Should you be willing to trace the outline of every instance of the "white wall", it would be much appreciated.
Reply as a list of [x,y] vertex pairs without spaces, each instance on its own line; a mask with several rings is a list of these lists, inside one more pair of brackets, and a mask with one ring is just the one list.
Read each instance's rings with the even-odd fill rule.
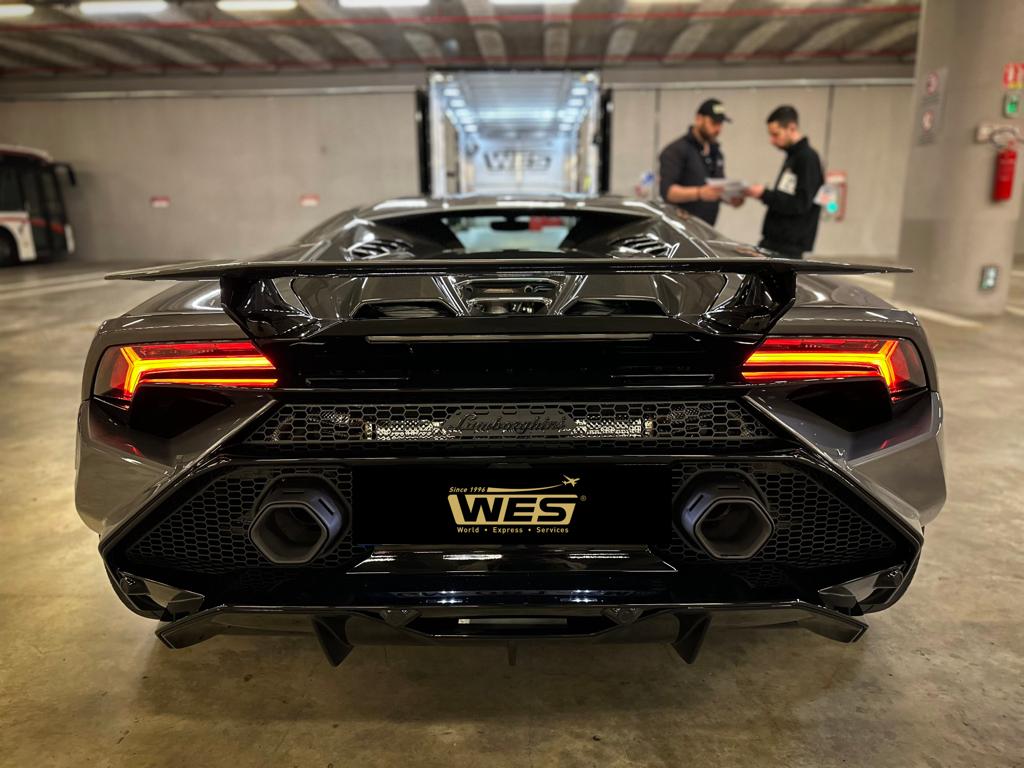
[[[161,261],[252,256],[292,240],[307,229],[346,207],[392,195],[416,193],[418,185],[413,97],[411,93],[268,97],[210,97],[0,102],[0,143],[19,143],[43,148],[75,166],[80,185],[66,194],[82,260],[136,260]],[[149,198],[160,194],[171,197],[170,209],[152,209]],[[314,209],[299,206],[302,194],[319,194],[322,203]]]
[[[411,92],[304,96],[253,96],[0,102],[0,141],[40,146],[75,164],[81,186],[69,192],[69,204],[84,260],[175,260],[248,256],[288,241],[333,213],[363,202],[416,191],[418,183],[413,97]],[[764,120],[772,108],[787,101],[800,109],[803,126],[830,169],[847,171],[849,182],[846,221],[821,223],[816,252],[824,256],[893,256],[897,250],[903,182],[910,137],[911,86],[840,86],[830,87],[788,87],[673,89],[652,84],[651,88],[615,90],[611,190],[630,196],[644,171],[655,169],[659,149],[686,130],[700,101],[713,95],[723,100],[735,122],[726,125],[722,140],[729,174],[754,182],[772,182],[783,157],[766,140]],[[739,240],[758,241],[764,208],[750,200],[739,210],[723,208],[718,228]],[[149,201],[154,194],[171,196],[170,209],[154,210]],[[300,194],[320,194],[319,208],[299,207]],[[1019,251],[1024,251],[1024,226],[1020,227]]]
[[[612,192],[633,195],[633,187],[646,170],[657,170],[657,155],[662,147],[686,131],[700,102],[713,96],[722,100],[733,122],[725,125],[722,138],[727,174],[754,183],[773,183],[782,161],[782,154],[768,143],[764,121],[773,108],[787,102],[798,108],[803,129],[822,158],[827,170],[840,170],[848,173],[848,195],[845,221],[821,223],[815,252],[823,256],[893,256],[897,253],[903,185],[910,139],[911,86],[833,86],[684,89],[623,90],[616,92],[613,129]],[[758,242],[765,208],[757,201],[748,200],[739,210],[723,206],[717,225],[722,232],[741,241]]]

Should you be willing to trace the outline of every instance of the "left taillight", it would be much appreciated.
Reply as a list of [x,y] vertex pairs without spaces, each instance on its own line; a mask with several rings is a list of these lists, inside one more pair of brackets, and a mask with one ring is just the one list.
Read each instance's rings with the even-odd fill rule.
[[912,341],[896,338],[862,338],[840,337],[817,338],[803,337],[769,337],[746,359],[741,373],[747,382],[769,383],[774,382],[809,382],[842,379],[881,379],[893,399],[928,386],[921,358]]
[[140,387],[151,384],[221,387],[269,388],[276,385],[278,377],[273,363],[249,341],[218,341],[212,342],[154,343],[112,347],[106,350],[98,367],[93,388],[93,394],[129,405]]

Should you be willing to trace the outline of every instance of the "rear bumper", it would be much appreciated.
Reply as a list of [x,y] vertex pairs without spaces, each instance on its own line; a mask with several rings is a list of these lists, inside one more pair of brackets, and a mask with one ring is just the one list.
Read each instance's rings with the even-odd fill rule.
[[[269,563],[253,547],[249,536],[257,506],[275,479],[287,474],[328,481],[344,500],[351,499],[351,471],[363,465],[387,465],[400,483],[401,467],[422,462],[460,467],[510,461],[536,466],[565,463],[568,451],[510,447],[508,454],[459,448],[445,457],[435,448],[422,455],[361,453],[334,445],[298,450],[251,444],[246,437],[269,405],[264,398],[246,398],[217,422],[213,445],[207,430],[154,446],[111,428],[91,402],[81,413],[79,501],[105,513],[88,516],[102,523],[101,551],[117,595],[136,613],[164,622],[157,634],[168,647],[181,648],[223,633],[315,634],[333,661],[362,644],[456,644],[530,641],[669,642],[689,661],[708,626],[795,626],[844,642],[854,642],[867,627],[857,616],[891,606],[909,586],[923,541],[917,524],[943,488],[938,442],[938,400],[932,396],[907,415],[902,441],[869,434],[846,435],[809,420],[782,400],[747,400],[777,435],[754,445],[652,448],[647,451],[579,450],[571,460],[582,464],[653,463],[670,465],[676,504],[696,473],[726,468],[743,473],[763,491],[773,522],[772,538],[756,556],[743,561],[717,562],[678,529],[669,541],[629,547],[505,546],[455,547],[361,545],[347,531],[315,560],[298,568]],[[905,475],[910,444],[929,451],[915,456],[918,474]],[[908,489],[923,484],[937,491],[919,500]],[[111,492],[124,497],[110,514]]]
[[[285,586],[280,597],[289,604],[275,604],[265,595],[261,604],[228,603],[213,606],[205,595],[126,573],[110,574],[113,587],[125,604],[140,614],[163,620],[156,634],[168,648],[184,648],[223,634],[266,635],[315,635],[331,662],[336,664],[356,645],[445,645],[514,644],[522,642],[668,643],[689,663],[695,659],[708,628],[799,628],[838,642],[853,643],[868,629],[858,616],[864,605],[890,603],[909,581],[911,573],[891,568],[803,599],[744,600],[725,571],[710,590],[707,584],[687,583],[687,578],[644,548],[537,552],[527,548],[498,566],[488,552],[459,553],[458,565],[441,574],[444,551],[385,551],[368,556],[342,576],[321,576],[317,592],[307,584]],[[315,599],[305,604],[290,602],[301,594]],[[714,591],[717,600],[700,599]],[[615,571],[606,563],[617,557]]]
[[585,642],[601,644],[638,643],[668,643],[689,663],[693,663],[710,626],[736,628],[800,628],[842,643],[856,642],[868,628],[864,621],[798,600],[775,603],[722,604],[630,604],[535,607],[480,605],[452,607],[356,606],[259,607],[223,606],[203,611],[159,627],[157,637],[171,649],[184,648],[222,634],[315,635],[331,664],[338,664],[354,646],[369,645],[457,646],[530,642]]

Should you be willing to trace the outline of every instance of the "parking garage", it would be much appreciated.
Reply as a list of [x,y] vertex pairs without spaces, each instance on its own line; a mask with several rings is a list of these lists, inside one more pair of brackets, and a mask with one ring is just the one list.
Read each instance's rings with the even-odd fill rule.
[[[317,0],[0,2],[0,298],[4,321],[0,447],[0,625],[3,764],[500,765],[1020,765],[1024,629],[1014,603],[1024,545],[1016,515],[1024,367],[1024,237],[1016,163],[1024,58],[1017,36],[1024,8],[1015,1],[892,3],[854,0]],[[764,338],[804,338],[814,363],[773,358]],[[893,547],[857,550],[857,564],[835,559],[862,525]],[[427,512],[430,493],[457,527],[447,540],[406,508]],[[495,518],[511,538],[486,529],[493,499],[512,493],[520,506]],[[480,490],[469,466],[514,486]],[[587,493],[614,499],[588,519]],[[786,202],[806,194],[799,226]],[[662,583],[687,599],[653,600]],[[176,514],[194,521],[164,536]]]

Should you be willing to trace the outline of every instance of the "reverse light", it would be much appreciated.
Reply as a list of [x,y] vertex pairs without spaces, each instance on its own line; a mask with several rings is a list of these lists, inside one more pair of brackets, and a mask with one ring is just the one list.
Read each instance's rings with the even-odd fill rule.
[[250,341],[221,341],[215,342],[158,343],[113,347],[105,351],[98,368],[94,384],[94,394],[129,404],[140,386],[151,384],[193,385],[197,386],[267,388],[272,387],[277,383],[276,368]]
[[914,344],[907,339],[879,338],[826,338],[768,337],[745,361],[742,371],[743,379],[750,382],[789,382],[860,378],[882,379],[893,398],[926,386],[927,382],[920,356]]

